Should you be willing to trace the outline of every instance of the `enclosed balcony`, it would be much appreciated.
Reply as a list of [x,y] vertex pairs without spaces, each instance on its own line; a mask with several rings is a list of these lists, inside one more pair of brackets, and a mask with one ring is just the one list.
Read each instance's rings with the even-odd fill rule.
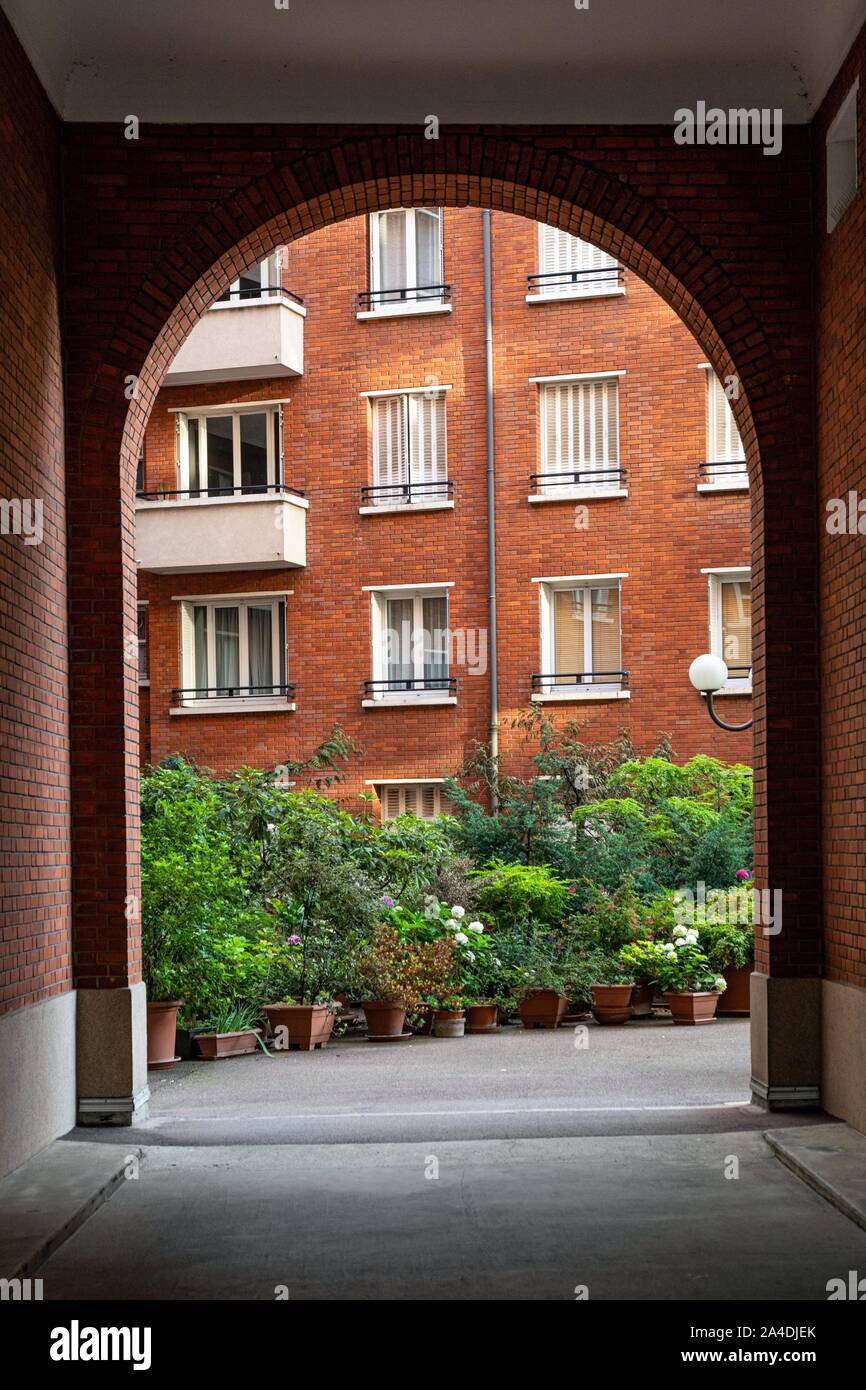
[[231,290],[200,319],[179,351],[163,380],[166,386],[187,385],[223,381],[296,377],[303,373],[305,307],[299,297],[278,285],[273,287],[257,286],[255,299],[241,290]]
[[137,537],[136,546],[138,568],[159,574],[302,568],[306,563],[306,498],[280,483],[254,488],[232,487],[221,490],[139,494],[136,506]]

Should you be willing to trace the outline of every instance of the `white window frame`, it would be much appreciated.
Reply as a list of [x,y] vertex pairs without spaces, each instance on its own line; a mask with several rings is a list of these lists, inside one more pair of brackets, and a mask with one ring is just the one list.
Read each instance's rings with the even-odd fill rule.
[[[723,568],[706,570],[708,582],[709,634],[709,649],[712,654],[720,657],[727,662],[724,652],[722,612],[722,583],[727,582],[748,582],[751,590],[751,567],[741,568]],[[739,695],[752,693],[752,675],[751,670],[747,676],[729,676],[725,685],[716,695]]]
[[[444,283],[444,209],[412,208],[389,209],[369,214],[369,241],[370,251],[369,280],[370,290],[376,295],[385,288],[382,284],[380,246],[380,220],[386,211],[403,214],[406,224],[406,289],[418,289],[416,215],[419,211],[436,212],[438,217],[439,233],[438,260],[439,264],[438,283]],[[408,316],[433,312],[451,312],[451,305],[444,302],[445,290],[441,290],[437,295],[422,299],[382,301],[375,297],[370,303],[370,308],[356,313],[359,320],[391,316]]]
[[[196,688],[194,608],[204,606],[207,610],[208,649],[207,654],[207,689],[216,689],[215,609],[220,608],[237,608],[239,612],[239,672],[241,686],[249,684],[248,614],[250,608],[271,607],[272,649],[272,670],[277,676],[277,683],[288,683],[288,611],[286,594],[240,595],[236,594],[210,595],[179,600],[182,688],[189,691]],[[248,694],[219,698],[184,696],[180,707],[171,710],[172,714],[189,712],[214,713],[245,711],[294,710],[295,704],[281,694]],[[285,650],[280,651],[280,607],[284,615]],[[285,682],[279,677],[284,670]]]
[[[198,495],[194,500],[207,503],[224,498],[260,498],[269,495],[252,488],[247,492],[241,492],[241,463],[240,420],[244,415],[266,414],[267,480],[269,491],[283,480],[283,424],[282,403],[260,403],[247,406],[211,407],[175,412],[177,483],[179,493],[190,493],[188,424],[193,420],[198,421],[199,451],[199,487],[193,490]],[[210,493],[200,480],[208,477],[206,419],[218,417],[232,417],[233,486],[235,490],[232,494]],[[277,417],[276,440],[273,416]]]
[[[705,372],[705,400],[706,460],[709,466],[706,481],[699,482],[696,489],[700,492],[739,491],[748,490],[749,484],[745,451],[733,411],[722,382],[709,363],[701,364],[701,370]],[[720,440],[717,434],[715,400],[718,391],[724,396],[728,414],[727,438]],[[727,465],[742,462],[743,470],[720,466],[717,470],[712,465]]]
[[[441,467],[442,476],[432,481],[448,483],[448,391],[452,390],[449,384],[434,387],[410,388],[404,391],[394,390],[363,393],[368,402],[369,433],[371,444],[371,477],[373,486],[387,486],[378,470],[379,460],[379,424],[377,402],[384,399],[400,399],[404,415],[404,453],[405,475],[399,479],[400,484],[416,483],[420,488],[424,480],[417,477],[418,463],[413,457],[412,443],[419,400],[433,396],[442,401],[443,430],[441,440],[437,439],[437,467]],[[401,501],[386,498],[379,502],[372,501],[359,509],[364,516],[393,512],[453,509],[454,505],[446,490],[440,495],[419,493],[418,499]]]
[[[619,595],[619,632],[620,662],[622,662],[622,616],[623,596],[622,581],[628,574],[609,574],[544,578],[531,581],[539,584],[540,626],[540,669],[543,675],[555,675],[555,610],[554,595],[558,592],[581,588],[584,592],[584,669],[589,673],[592,669],[592,633],[591,590],[599,588],[617,588]],[[556,685],[551,681],[544,681],[540,690],[531,695],[532,702],[593,699],[630,699],[630,691],[623,688],[621,680],[601,683],[586,681],[568,685]]]
[[[569,471],[548,467],[547,413],[552,392],[559,386],[603,384],[614,388],[617,451],[615,459],[607,468],[598,468],[599,472],[609,475],[597,483],[586,481],[575,483],[545,481],[544,477],[536,480],[536,492],[528,497],[530,502],[548,502],[562,500],[590,500],[594,498],[623,498],[628,496],[628,489],[622,485],[622,478],[609,477],[611,469],[622,469],[619,378],[626,376],[624,368],[618,370],[528,379],[538,388],[539,454],[539,470],[540,474]],[[609,427],[606,422],[605,445],[609,435]],[[592,472],[589,468],[581,470],[575,465],[575,471]]]
[[[442,802],[444,798],[443,784],[445,779],[439,778],[368,779],[367,785],[373,787],[380,804],[380,817],[383,822],[394,819],[408,811],[416,815],[420,814],[405,805],[409,788],[422,794],[424,789],[430,789],[433,793],[434,810],[431,817],[420,815],[420,819],[431,820],[443,813]],[[396,791],[400,802],[400,809],[393,815],[386,815],[386,796]]]
[[[388,680],[387,625],[387,605],[389,600],[411,599],[413,603],[412,653],[413,659],[413,679],[424,680],[423,643],[416,641],[415,634],[423,629],[423,598],[443,598],[447,599],[446,631],[449,635],[447,655],[450,676],[450,591],[453,587],[453,582],[402,586],[385,586],[369,589],[371,604],[371,641],[373,682]],[[370,695],[362,701],[362,707],[369,708],[383,706],[454,705],[457,700],[447,687],[440,689],[420,689],[409,691],[388,691],[374,688]]]
[[[230,283],[228,290],[230,298],[216,301],[210,308],[221,310],[252,306],[272,302],[277,296],[265,294],[243,298],[240,296],[241,276]],[[275,249],[270,255],[257,263],[261,269],[261,288],[267,290],[282,288],[282,247]]]
[[576,245],[577,270],[592,267],[581,265],[582,261],[590,261],[595,257],[605,258],[600,268],[610,271],[609,279],[602,275],[590,277],[585,281],[565,282],[558,284],[541,281],[525,295],[526,304],[540,304],[570,300],[604,298],[623,296],[626,292],[625,286],[619,283],[619,262],[600,248],[559,228],[551,228],[542,222],[537,225],[537,262],[539,274],[569,274],[568,270],[561,270],[549,261],[547,239],[552,231],[559,238],[567,238]]

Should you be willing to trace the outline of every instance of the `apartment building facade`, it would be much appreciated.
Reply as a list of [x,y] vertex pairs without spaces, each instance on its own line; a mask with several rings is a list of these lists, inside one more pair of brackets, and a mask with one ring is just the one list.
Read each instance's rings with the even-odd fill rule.
[[[587,740],[609,741],[625,728],[642,749],[668,733],[678,760],[700,752],[751,761],[751,735],[719,731],[687,679],[689,662],[704,649],[725,657],[730,677],[719,709],[734,724],[750,718],[751,669],[748,477],[729,401],[737,381],[719,382],[688,330],[655,292],[598,249],[554,229],[507,213],[489,213],[489,315],[485,293],[484,219],[478,209],[417,208],[352,219],[294,242],[234,283],[194,330],[169,370],[148,427],[138,486],[139,641],[142,761],[151,763],[178,751],[219,772],[244,764],[269,767],[305,757],[339,723],[359,747],[339,792],[351,801],[372,793],[386,817],[408,809],[430,816],[443,805],[441,785],[496,721],[504,771],[526,771],[531,751],[516,723],[534,705],[556,720],[579,720]],[[494,693],[490,590],[494,588],[497,628]],[[495,584],[487,553],[494,534]]]

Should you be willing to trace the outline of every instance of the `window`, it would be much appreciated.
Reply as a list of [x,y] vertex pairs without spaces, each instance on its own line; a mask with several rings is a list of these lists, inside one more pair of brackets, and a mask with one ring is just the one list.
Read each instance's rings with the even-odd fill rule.
[[447,501],[449,490],[447,475],[446,397],[444,391],[430,391],[371,397],[372,469],[373,487],[365,490],[364,498],[373,506],[416,505]]
[[181,637],[183,688],[179,693],[182,705],[196,705],[202,702],[221,701],[261,702],[264,698],[284,704],[291,691],[286,678],[286,605],[284,600],[265,596],[236,600],[231,597],[181,601]]
[[389,820],[401,815],[409,813],[430,821],[440,814],[451,813],[451,803],[444,793],[440,784],[435,782],[408,782],[406,783],[384,783],[374,784],[380,803],[382,820]]
[[707,369],[707,467],[701,470],[702,485],[715,487],[748,486],[748,479],[744,449],[729,400],[722,382],[711,369]]
[[388,700],[406,702],[452,700],[455,681],[449,675],[448,591],[444,586],[419,589],[380,590],[372,593],[373,678],[366,682],[367,701]]
[[421,305],[442,302],[446,289],[443,284],[442,253],[442,210],[431,208],[393,210],[370,215],[370,246],[371,258],[369,308],[384,311],[393,310],[395,306],[417,308]]
[[826,136],[827,231],[832,233],[856,195],[858,184],[857,114],[859,78],[848,93],[830,127]]
[[751,668],[752,664],[750,571],[733,571],[709,573],[710,626],[710,648],[713,654],[722,657],[728,667],[729,677],[725,690],[729,692],[745,692],[751,690]]
[[622,271],[617,261],[599,248],[555,227],[539,223],[538,234],[539,273],[529,277],[529,300],[544,298],[581,298],[623,293],[621,285]]
[[619,465],[618,378],[614,377],[543,383],[540,387],[540,432],[541,472],[535,478],[539,494],[571,496],[576,492],[617,492],[623,475]]
[[219,497],[237,493],[254,495],[274,490],[282,481],[282,419],[280,406],[245,410],[178,414],[176,419],[179,489],[194,496]]
[[278,249],[269,257],[247,270],[236,280],[232,282],[219,298],[217,304],[240,304],[252,302],[271,297],[281,287],[281,253]]
[[570,698],[588,695],[617,694],[626,682],[627,674],[621,668],[620,578],[612,575],[594,578],[541,581],[541,636],[542,672],[532,679],[537,694]]
[[138,666],[138,679],[140,684],[145,684],[149,682],[148,654],[148,639],[147,606],[143,604],[138,606],[137,615],[137,644]]

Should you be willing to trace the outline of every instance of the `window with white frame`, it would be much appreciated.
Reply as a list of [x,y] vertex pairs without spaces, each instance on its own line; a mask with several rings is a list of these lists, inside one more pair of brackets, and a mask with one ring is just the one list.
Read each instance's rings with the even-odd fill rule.
[[712,370],[706,370],[707,393],[707,464],[704,482],[718,486],[736,484],[745,485],[748,480],[745,452],[728,396],[723,383]]
[[616,577],[541,581],[541,673],[532,679],[536,692],[552,694],[616,693],[625,684],[626,674],[621,668],[621,603],[620,580]]
[[366,683],[368,697],[374,699],[433,699],[450,697],[453,685],[449,672],[448,588],[429,587],[420,589],[381,590],[372,593],[373,678]]
[[278,249],[268,257],[251,267],[229,285],[217,301],[218,304],[243,304],[269,298],[281,287],[281,251]]
[[751,624],[751,591],[750,570],[717,571],[709,574],[710,649],[713,654],[722,658],[728,667],[728,680],[725,690],[751,689],[752,665]]
[[446,393],[440,389],[390,394],[371,398],[372,486],[364,495],[373,506],[428,504],[447,499],[449,493],[447,469]]
[[413,814],[426,820],[433,820],[437,815],[452,813],[452,804],[443,791],[441,784],[434,782],[408,782],[404,783],[385,783],[375,784],[380,803],[382,820],[390,820],[405,814]]
[[369,305],[370,309],[386,311],[402,306],[406,308],[442,301],[444,296],[442,246],[442,211],[436,208],[393,209],[372,214],[370,220],[370,251],[371,257]]
[[137,611],[137,641],[138,679],[140,684],[145,684],[149,682],[148,622],[147,617],[147,604],[139,604]]
[[243,409],[178,413],[176,419],[178,486],[180,491],[195,496],[217,497],[236,494],[253,495],[275,490],[282,480],[282,413],[279,405],[265,407],[259,406]]
[[539,223],[538,234],[539,274],[530,277],[530,294],[543,297],[591,297],[619,292],[622,275],[618,262],[603,250],[558,228]]
[[181,649],[183,680],[181,703],[188,706],[215,700],[259,701],[266,699],[284,702],[290,694],[286,673],[286,599],[264,596],[236,600],[232,596],[181,600]]
[[618,377],[599,378],[540,383],[540,440],[541,470],[536,480],[538,493],[555,496],[578,491],[617,491],[621,481],[618,412]]
[[828,130],[826,138],[826,226],[828,233],[833,231],[856,196],[858,185],[858,164],[857,131],[859,77],[846,96]]

